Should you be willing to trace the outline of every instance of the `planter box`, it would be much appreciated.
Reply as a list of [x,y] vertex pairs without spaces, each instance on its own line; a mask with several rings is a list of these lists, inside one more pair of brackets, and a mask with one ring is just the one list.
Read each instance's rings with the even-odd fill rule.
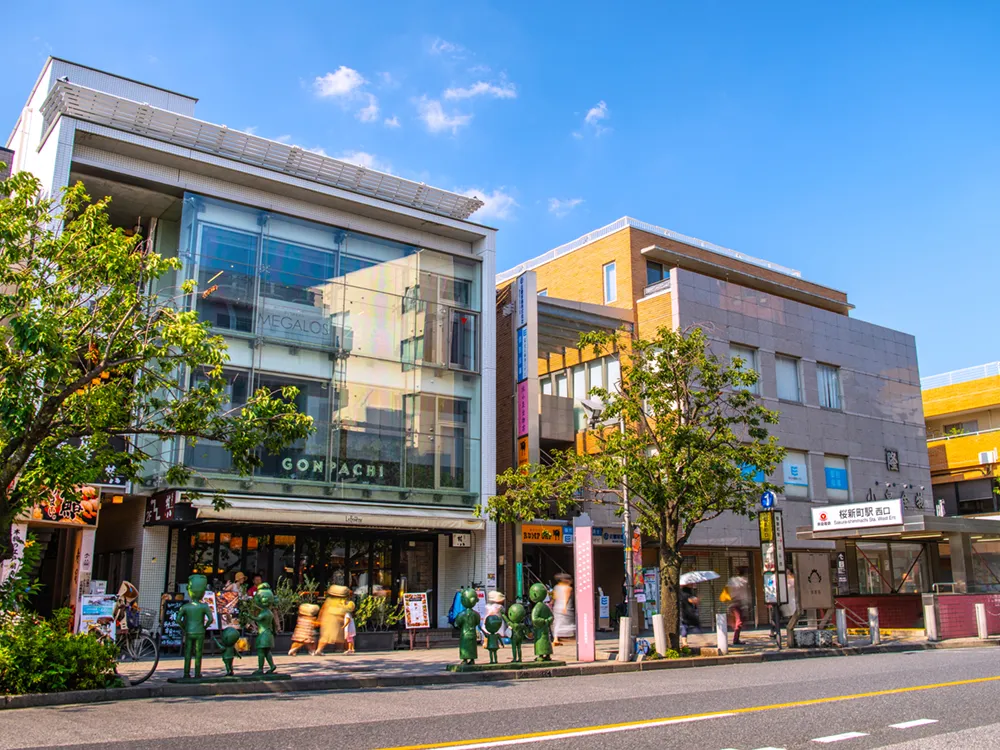
[[357,632],[355,639],[355,647],[357,651],[389,651],[393,650],[397,635],[397,631],[371,631],[369,632]]

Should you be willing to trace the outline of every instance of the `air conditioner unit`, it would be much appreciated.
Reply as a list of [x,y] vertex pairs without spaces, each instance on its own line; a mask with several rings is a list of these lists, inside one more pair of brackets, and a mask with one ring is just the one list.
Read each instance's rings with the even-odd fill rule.
[[978,462],[981,464],[992,464],[997,462],[997,449],[995,448],[990,451],[983,451],[979,452]]

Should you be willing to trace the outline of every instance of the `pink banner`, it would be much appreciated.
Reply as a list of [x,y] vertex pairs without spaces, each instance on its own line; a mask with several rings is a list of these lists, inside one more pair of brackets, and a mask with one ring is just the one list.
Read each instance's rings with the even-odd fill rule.
[[574,530],[573,537],[575,564],[575,599],[577,642],[577,659],[582,662],[595,662],[595,631],[596,627],[595,614],[594,580],[593,559],[593,535],[591,526],[576,526]]
[[528,381],[523,381],[517,385],[517,436],[520,437],[527,435],[529,431],[528,387]]

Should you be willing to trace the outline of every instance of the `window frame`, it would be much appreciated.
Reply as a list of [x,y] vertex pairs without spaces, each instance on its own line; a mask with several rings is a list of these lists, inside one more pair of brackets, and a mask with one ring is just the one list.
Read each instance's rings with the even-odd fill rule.
[[[646,259],[646,286],[648,287],[663,281],[669,277],[669,272],[663,263]],[[659,277],[653,280],[650,279],[650,274],[651,266],[657,266],[659,269]]]
[[[780,353],[775,353],[775,378],[777,398],[781,401],[800,404],[804,403],[803,394],[803,389],[801,359],[793,356]],[[778,363],[779,360],[791,362],[795,370],[795,383],[797,396],[794,400],[781,395],[781,380],[779,376]]]
[[617,276],[616,261],[612,261],[602,265],[602,279],[604,304],[610,304],[617,301]]
[[[824,487],[828,499],[843,501],[850,501],[852,495],[851,491],[850,472],[850,461],[849,456],[825,453],[823,457],[824,461]],[[830,488],[827,473],[832,467],[827,466],[827,459],[835,459],[843,462],[843,468],[846,478],[846,488]],[[845,494],[835,496],[831,495],[831,489],[835,492],[842,492]]]
[[[816,362],[817,374],[817,380],[818,402],[821,408],[833,411],[844,411],[844,400],[840,366],[822,362]],[[837,405],[824,404],[824,396],[828,391],[821,385],[820,373],[823,368],[836,373],[836,395]]]
[[[735,342],[729,342],[729,358],[730,364],[732,364],[734,355],[733,348],[743,349],[750,353],[749,360],[750,358],[749,366],[758,376],[756,382],[751,386],[739,389],[746,390],[755,395],[760,395],[761,391],[761,373],[759,365],[759,349],[757,348]],[[748,359],[739,354],[735,354],[742,359]]]
[[[785,458],[782,461],[782,484],[784,488],[784,494],[787,498],[804,499],[810,499],[812,484],[810,480],[809,461],[809,451],[797,450],[786,450]],[[804,459],[802,464],[805,468],[806,475],[804,485],[790,485],[785,480],[785,462],[791,455],[802,456]],[[795,492],[789,493],[788,489],[790,486],[798,488]]]

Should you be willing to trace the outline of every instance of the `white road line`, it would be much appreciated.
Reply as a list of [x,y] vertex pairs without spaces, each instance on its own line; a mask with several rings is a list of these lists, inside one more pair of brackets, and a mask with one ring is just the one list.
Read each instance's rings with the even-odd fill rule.
[[939,720],[923,719],[917,719],[915,720],[908,721],[890,725],[891,728],[902,729],[906,729],[937,723]]
[[655,727],[732,717],[736,713],[723,713],[703,716],[675,719],[668,719],[625,725],[586,730],[573,730],[540,736],[527,737],[505,740],[474,742],[467,744],[449,746],[448,750],[479,750],[483,748],[490,748],[526,744],[553,740],[570,739],[578,737],[646,729]]
[[818,738],[814,738],[812,742],[822,743],[826,744],[840,741],[868,736],[868,733],[854,732],[845,733]]

